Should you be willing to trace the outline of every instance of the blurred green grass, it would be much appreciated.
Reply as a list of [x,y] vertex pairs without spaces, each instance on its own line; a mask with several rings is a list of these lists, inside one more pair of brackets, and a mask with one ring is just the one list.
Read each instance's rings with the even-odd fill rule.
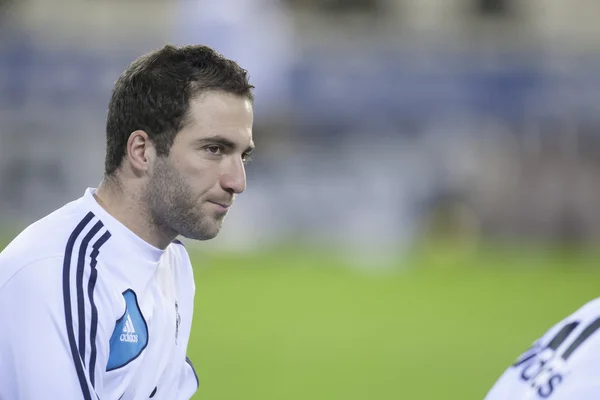
[[351,254],[344,257],[325,251],[292,246],[250,255],[217,254],[189,249],[194,264],[197,290],[195,316],[188,352],[199,375],[200,387],[194,399],[226,400],[307,399],[386,400],[396,399],[429,400],[436,399],[455,400],[481,399],[504,369],[539,336],[552,325],[600,293],[599,250],[525,245],[518,247],[502,246],[497,243],[474,250],[454,241],[419,248],[404,261],[397,260],[391,268],[374,270],[357,268]]
[[497,247],[474,252],[439,248],[421,252],[407,263],[419,268],[399,268],[375,274],[347,267],[343,258],[307,251],[282,250],[242,257],[191,254],[196,270],[197,293],[194,325],[188,353],[195,364],[202,385],[194,399],[228,400],[237,399],[343,399],[347,400],[422,399],[481,399],[504,369],[545,330],[599,293],[600,269],[593,268],[599,258],[595,254]]

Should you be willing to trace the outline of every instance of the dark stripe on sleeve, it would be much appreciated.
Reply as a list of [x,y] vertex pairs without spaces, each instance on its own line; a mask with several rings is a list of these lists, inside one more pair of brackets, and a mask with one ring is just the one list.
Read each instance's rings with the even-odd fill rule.
[[191,360],[187,357],[186,358],[186,362],[188,363],[192,370],[194,374],[195,379],[196,379],[197,386],[199,389],[199,381],[198,376]]
[[77,239],[83,230],[94,217],[93,213],[89,212],[77,226],[70,236],[66,245],[65,254],[63,265],[63,295],[65,314],[66,328],[72,357],[78,377],[84,400],[91,400],[91,395],[81,360],[78,352],[77,345],[73,328],[73,321],[71,308],[70,285],[70,269],[74,246]]
[[83,281],[83,276],[85,265],[85,257],[89,243],[91,240],[103,226],[102,222],[98,221],[84,238],[79,249],[79,253],[76,278],[77,303],[78,309],[79,345],[79,353],[85,368],[86,329],[85,310],[84,288]]
[[89,374],[92,387],[95,387],[95,366],[97,354],[96,344],[96,340],[98,320],[98,312],[94,300],[94,290],[97,278],[97,271],[96,267],[97,263],[97,257],[100,253],[99,251],[102,246],[111,236],[110,232],[107,231],[99,238],[93,246],[93,250],[91,254],[91,269],[90,278],[88,284],[88,290],[89,300],[91,307],[91,313],[90,342],[91,350],[89,366]]
[[553,350],[557,350],[558,348],[567,338],[580,323],[576,321],[566,325],[561,329],[548,345],[547,347]]
[[594,333],[600,328],[600,318],[598,318],[585,328],[572,344],[570,345],[562,356],[562,358],[566,361],[581,344],[585,341]]

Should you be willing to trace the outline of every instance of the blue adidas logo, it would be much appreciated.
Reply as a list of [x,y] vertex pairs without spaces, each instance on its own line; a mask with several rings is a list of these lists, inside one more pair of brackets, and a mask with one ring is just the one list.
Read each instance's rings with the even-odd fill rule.
[[129,289],[122,293],[125,303],[125,310],[121,318],[116,321],[114,330],[110,340],[109,357],[106,370],[111,371],[122,367],[139,357],[147,346],[148,342],[148,327],[137,301],[137,296],[133,290]]

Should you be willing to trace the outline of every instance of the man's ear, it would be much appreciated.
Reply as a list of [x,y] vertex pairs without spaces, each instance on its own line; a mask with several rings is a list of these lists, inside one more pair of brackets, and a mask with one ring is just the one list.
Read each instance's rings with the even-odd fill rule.
[[130,134],[127,144],[127,156],[132,169],[137,172],[145,172],[149,170],[155,151],[154,147],[147,133],[142,130],[136,130]]

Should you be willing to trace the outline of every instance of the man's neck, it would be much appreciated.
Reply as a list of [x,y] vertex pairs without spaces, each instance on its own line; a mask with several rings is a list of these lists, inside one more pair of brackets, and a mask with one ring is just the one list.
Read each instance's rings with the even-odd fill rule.
[[177,235],[160,231],[159,227],[152,223],[150,213],[145,205],[141,204],[140,200],[127,191],[123,186],[105,179],[99,186],[94,195],[95,200],[104,210],[139,237],[151,245],[160,249],[165,249]]

